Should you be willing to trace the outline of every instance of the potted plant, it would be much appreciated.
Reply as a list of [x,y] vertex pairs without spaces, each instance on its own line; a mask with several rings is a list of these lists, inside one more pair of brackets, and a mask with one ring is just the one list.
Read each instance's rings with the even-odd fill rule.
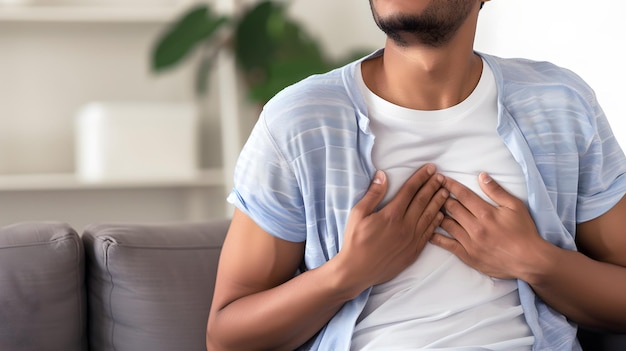
[[249,99],[262,105],[283,88],[312,74],[324,72],[343,64],[363,54],[362,52],[352,54],[344,60],[335,61],[327,58],[318,42],[306,31],[302,25],[288,16],[285,3],[267,0],[256,3],[231,17],[222,16],[215,13],[208,4],[199,4],[194,6],[175,21],[159,38],[152,54],[151,68],[156,72],[165,71],[179,64],[193,51],[199,49],[204,50],[196,75],[196,91],[201,95],[207,88],[207,78],[219,50],[231,50],[239,71],[247,85]]

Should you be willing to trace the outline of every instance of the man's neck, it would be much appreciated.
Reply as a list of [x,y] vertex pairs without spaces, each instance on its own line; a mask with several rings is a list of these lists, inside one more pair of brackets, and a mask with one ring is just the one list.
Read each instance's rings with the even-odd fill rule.
[[407,46],[398,46],[393,40],[388,39],[382,56],[363,62],[362,67],[363,78],[369,89],[382,98],[395,104],[409,108],[421,110],[437,110],[446,108],[456,105],[469,96],[478,83],[482,70],[482,60],[473,50],[473,38],[475,30],[475,22],[468,21],[464,26],[450,42],[440,47],[432,47],[424,45],[414,44]]

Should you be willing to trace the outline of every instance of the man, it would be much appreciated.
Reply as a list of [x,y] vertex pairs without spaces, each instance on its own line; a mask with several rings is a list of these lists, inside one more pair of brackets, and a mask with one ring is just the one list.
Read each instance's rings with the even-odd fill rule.
[[299,347],[318,350],[532,350],[578,350],[575,323],[626,331],[626,160],[590,90],[576,75],[547,63],[502,59],[473,52],[473,42],[481,0],[369,0],[377,24],[388,36],[384,49],[364,59],[324,75],[314,76],[285,90],[267,104],[240,157],[235,174],[235,187],[229,199],[237,208],[223,248],[207,334],[207,347],[211,350],[292,350]]

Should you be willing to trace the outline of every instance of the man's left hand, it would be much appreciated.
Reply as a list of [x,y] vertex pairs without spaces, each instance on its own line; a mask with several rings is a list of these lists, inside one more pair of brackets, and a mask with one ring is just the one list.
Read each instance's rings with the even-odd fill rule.
[[538,248],[549,243],[539,236],[535,225],[524,203],[506,191],[486,173],[480,173],[479,178],[480,187],[497,205],[492,205],[460,183],[447,177],[443,186],[452,194],[444,206],[446,216],[440,227],[450,234],[452,238],[439,234],[432,237],[431,242],[453,253],[470,266],[494,278],[511,279],[523,277],[527,269],[532,266],[533,257]]

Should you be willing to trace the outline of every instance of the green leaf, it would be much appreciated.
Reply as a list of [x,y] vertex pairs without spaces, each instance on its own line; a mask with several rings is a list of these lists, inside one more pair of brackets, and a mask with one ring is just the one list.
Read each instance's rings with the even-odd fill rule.
[[319,46],[315,40],[309,35],[301,24],[289,18],[284,5],[273,1],[262,1],[244,13],[236,28],[235,54],[237,59],[238,67],[242,70],[251,89],[250,98],[263,103],[285,87],[313,73],[319,73],[331,65],[326,63]]
[[223,25],[227,22],[227,18],[222,16],[218,16],[212,13],[208,5],[200,5],[191,9],[185,14],[166,31],[157,42],[152,54],[152,59],[151,66],[154,71],[160,71],[170,67],[178,63],[188,55],[198,44],[211,40],[214,33]]
[[[371,51],[359,52],[339,60],[330,61],[325,57],[322,49],[317,40],[310,35],[302,25],[288,16],[285,2],[266,0],[260,1],[243,10],[236,21],[214,15],[207,4],[194,7],[173,24],[159,39],[152,56],[152,67],[154,71],[159,71],[179,63],[201,43],[206,51],[197,66],[195,86],[198,94],[206,93],[209,78],[215,56],[221,49],[232,49],[238,68],[247,80],[250,100],[265,103],[282,89],[312,74],[325,72],[355,58],[364,56]],[[230,25],[232,32],[232,39],[216,41],[216,31],[226,24]]]
[[265,80],[258,82],[250,87],[250,91],[249,98],[254,101],[265,103],[284,88],[301,80],[311,75],[325,72],[332,68],[330,64],[313,56],[304,56],[274,63],[270,65],[268,75]]
[[234,47],[238,65],[246,72],[265,67],[272,61],[276,48],[276,44],[270,32],[270,18],[283,17],[283,6],[269,1],[261,1],[253,7],[245,12],[238,22],[235,29],[235,40]]
[[323,61],[323,57],[322,52],[317,42],[306,33],[297,23],[289,21],[285,21],[282,31],[277,39],[280,43],[275,53],[274,58],[276,59],[289,61],[298,58],[310,58],[313,60]]

